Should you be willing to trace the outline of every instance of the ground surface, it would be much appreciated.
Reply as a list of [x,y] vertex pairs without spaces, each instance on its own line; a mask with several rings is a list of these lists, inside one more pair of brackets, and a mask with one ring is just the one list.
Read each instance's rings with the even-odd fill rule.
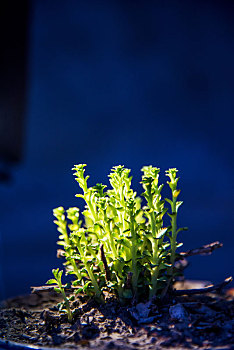
[[105,305],[98,305],[92,300],[86,301],[80,297],[73,305],[76,309],[73,323],[69,324],[64,316],[59,315],[56,304],[60,301],[56,294],[45,291],[24,297],[12,299],[4,303],[0,311],[0,339],[39,346],[72,349],[97,349],[101,350],[108,349],[168,349],[172,348],[181,349],[187,348],[194,349],[234,349],[234,299],[230,292],[222,295],[212,294],[178,297],[165,301],[163,305],[157,305],[153,303],[141,303],[136,305],[120,306],[116,300],[110,297]]

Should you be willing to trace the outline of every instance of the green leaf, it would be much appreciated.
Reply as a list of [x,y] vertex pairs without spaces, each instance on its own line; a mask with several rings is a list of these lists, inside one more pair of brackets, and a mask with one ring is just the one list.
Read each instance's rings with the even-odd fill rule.
[[91,281],[89,281],[86,283],[85,284],[83,287],[83,291],[85,292],[88,288],[92,286],[92,285]]
[[75,287],[76,287],[80,286],[81,282],[78,280],[74,280],[76,281],[72,281],[72,285]]
[[117,240],[119,244],[126,246],[127,248],[131,248],[131,242],[128,240],[130,239],[124,238]]
[[173,203],[170,199],[166,198],[165,197],[165,201],[167,201],[172,207]]
[[188,227],[182,227],[184,228],[179,228],[176,232],[177,234],[182,231],[187,231],[188,229]]
[[183,203],[183,201],[179,201],[177,202],[176,203],[176,212],[177,212],[179,208]]
[[173,193],[173,197],[176,198],[177,198],[180,193],[181,190],[174,190]]
[[77,231],[79,229],[79,225],[77,224],[71,224],[68,226],[71,231]]
[[61,277],[63,273],[62,269],[61,271],[58,272],[58,276],[61,281]]
[[160,230],[159,231],[157,235],[157,239],[161,239],[166,233],[167,232],[167,228],[163,228]]
[[56,284],[57,286],[57,281],[54,279],[50,279],[45,283],[49,285],[52,284]]
[[83,198],[84,200],[84,195],[80,194],[76,194],[75,197]]
[[64,241],[57,241],[57,244],[60,245],[65,246],[66,245]]
[[86,217],[92,219],[93,218],[91,213],[89,212],[91,211],[85,210],[81,213]]
[[83,288],[82,287],[78,289],[74,292],[77,294],[81,293],[82,291],[83,293]]
[[54,274],[55,278],[58,276],[59,268],[55,269],[53,269],[52,272]]
[[175,217],[176,217],[176,213],[173,213],[169,214],[168,212],[168,215],[171,219]]

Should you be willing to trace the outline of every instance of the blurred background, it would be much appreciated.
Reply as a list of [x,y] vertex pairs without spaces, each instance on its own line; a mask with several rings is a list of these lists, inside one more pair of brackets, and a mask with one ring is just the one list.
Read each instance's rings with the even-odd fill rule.
[[51,276],[51,269],[62,265],[56,258],[57,231],[53,222],[52,209],[58,206],[83,206],[82,201],[74,196],[79,191],[71,170],[74,164],[88,163],[87,171],[91,176],[90,185],[100,182],[108,183],[107,176],[112,166],[121,164],[132,169],[134,188],[141,193],[140,170],[142,166],[151,164],[161,168],[161,181],[165,181],[164,171],[170,167],[177,167],[180,171],[181,199],[185,201],[179,215],[179,225],[189,227],[189,231],[180,234],[180,240],[184,242],[184,249],[195,248],[216,240],[221,240],[225,246],[208,257],[193,257],[185,276],[191,279],[202,279],[218,282],[233,273],[234,223],[234,159],[233,155],[234,109],[234,1],[189,0],[153,1],[115,0],[111,1],[59,0],[24,0],[8,2],[1,6],[0,17],[2,42],[0,62],[1,81],[0,88],[0,272],[0,299],[30,292],[30,286],[43,285]]

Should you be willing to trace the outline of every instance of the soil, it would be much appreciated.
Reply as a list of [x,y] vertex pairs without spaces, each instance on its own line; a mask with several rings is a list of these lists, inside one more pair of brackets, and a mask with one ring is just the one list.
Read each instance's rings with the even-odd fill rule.
[[60,315],[57,307],[60,297],[54,292],[43,291],[33,294],[8,300],[3,303],[0,309],[0,348],[5,346],[9,340],[14,342],[37,346],[84,350],[89,349],[107,350],[136,349],[146,350],[155,349],[234,349],[234,303],[233,288],[226,293],[220,294],[211,293],[189,296],[177,296],[166,300],[162,303],[140,303],[135,305],[121,306],[113,296],[108,296],[105,304],[99,305],[92,299],[88,300],[81,296],[72,304],[75,312],[72,324],[67,321],[66,315]]

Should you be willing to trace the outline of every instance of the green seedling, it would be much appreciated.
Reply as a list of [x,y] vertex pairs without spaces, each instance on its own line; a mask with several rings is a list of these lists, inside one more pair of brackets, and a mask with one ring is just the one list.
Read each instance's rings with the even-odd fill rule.
[[62,284],[61,278],[63,273],[63,271],[59,271],[59,269],[53,269],[52,272],[54,276],[54,279],[51,279],[47,281],[47,284],[55,284],[54,289],[57,293],[61,293],[64,300],[64,302],[59,304],[59,311],[64,312],[67,314],[68,320],[70,323],[72,320],[73,316],[71,311],[69,301],[72,299],[69,299],[66,295],[65,290]]
[[[88,187],[89,176],[85,176],[85,164],[74,165],[74,176],[82,192],[75,196],[84,199],[85,207],[80,221],[79,209],[75,207],[66,210],[62,207],[54,208],[55,223],[60,234],[58,244],[62,246],[65,259],[65,264],[66,273],[74,275],[73,286],[77,293],[82,293],[95,297],[97,301],[104,302],[106,292],[114,292],[121,302],[131,299],[161,298],[172,284],[175,277],[175,271],[174,266],[178,247],[177,236],[182,229],[177,229],[177,214],[182,202],[177,200],[180,191],[177,187],[177,169],[170,169],[165,173],[171,179],[167,183],[172,191],[172,199],[162,198],[163,184],[159,185],[159,177],[160,169],[152,166],[146,166],[141,169],[143,173],[141,182],[144,191],[141,198],[131,189],[131,181],[130,170],[121,165],[113,167],[109,176],[110,188],[100,183],[92,187]],[[170,217],[171,225],[166,227],[164,221],[165,213]],[[61,286],[59,280],[55,278],[62,294],[64,298],[65,293]],[[170,210],[164,206],[167,202],[170,206]],[[67,300],[65,306],[68,314]],[[61,277],[59,271],[56,276]]]

